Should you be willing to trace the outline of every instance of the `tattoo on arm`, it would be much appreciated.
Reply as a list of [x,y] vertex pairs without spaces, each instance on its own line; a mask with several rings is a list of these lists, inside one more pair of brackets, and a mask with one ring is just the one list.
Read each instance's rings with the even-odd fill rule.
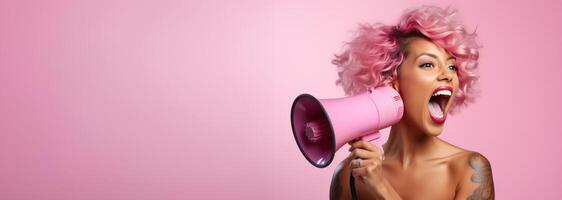
[[480,185],[476,188],[472,194],[466,199],[471,200],[494,200],[494,188],[492,174],[491,166],[489,162],[485,157],[478,153],[475,153],[469,157],[469,166],[474,170],[474,174],[471,177],[471,181]]

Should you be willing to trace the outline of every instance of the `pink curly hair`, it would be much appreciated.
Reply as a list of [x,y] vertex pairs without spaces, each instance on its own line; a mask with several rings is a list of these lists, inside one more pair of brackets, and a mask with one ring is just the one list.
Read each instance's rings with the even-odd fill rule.
[[396,26],[390,26],[378,23],[373,25],[365,24],[360,25],[355,38],[346,43],[344,52],[338,55],[331,62],[337,66],[339,79],[336,81],[336,85],[341,85],[347,95],[354,95],[365,91],[370,88],[388,84],[396,77],[399,66],[407,55],[404,55],[407,44],[404,40],[409,37],[416,36],[426,38],[444,49],[456,59],[458,71],[459,85],[451,110],[457,110],[459,105],[465,105],[469,102],[473,102],[477,92],[474,86],[479,77],[477,70],[480,44],[478,44],[476,32],[468,33],[460,22],[455,18],[456,10],[448,8],[444,9],[433,6],[423,6],[416,9],[406,11]]

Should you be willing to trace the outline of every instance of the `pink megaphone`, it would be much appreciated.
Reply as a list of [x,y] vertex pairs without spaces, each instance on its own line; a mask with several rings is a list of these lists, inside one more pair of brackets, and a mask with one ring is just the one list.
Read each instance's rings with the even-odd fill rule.
[[403,103],[401,98],[397,91],[390,87],[386,86],[382,86],[367,91],[358,95],[344,98],[332,99],[318,99],[308,94],[301,94],[294,101],[291,110],[291,123],[294,136],[300,150],[309,162],[316,167],[323,168],[329,165],[332,161],[336,151],[349,141],[357,138],[361,138],[369,141],[380,147],[380,135],[379,130],[395,124],[402,118],[403,112]]

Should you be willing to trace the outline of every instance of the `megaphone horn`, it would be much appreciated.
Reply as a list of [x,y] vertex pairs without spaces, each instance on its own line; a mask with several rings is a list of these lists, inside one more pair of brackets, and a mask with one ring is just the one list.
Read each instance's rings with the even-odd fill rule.
[[318,99],[309,94],[301,94],[295,99],[291,108],[291,124],[294,137],[301,152],[310,163],[315,166],[321,168],[328,166],[332,161],[336,151],[348,142],[354,139],[359,138],[365,139],[372,142],[377,142],[380,137],[378,130],[388,127],[396,123],[402,118],[403,112],[403,103],[401,98],[397,91],[388,86],[381,86],[367,91],[358,95],[343,98],[333,99]]

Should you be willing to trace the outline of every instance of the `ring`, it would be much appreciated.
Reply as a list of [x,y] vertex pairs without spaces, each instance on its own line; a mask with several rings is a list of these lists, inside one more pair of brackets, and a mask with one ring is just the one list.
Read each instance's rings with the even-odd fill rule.
[[356,168],[360,168],[361,166],[361,159],[357,159],[356,164]]

